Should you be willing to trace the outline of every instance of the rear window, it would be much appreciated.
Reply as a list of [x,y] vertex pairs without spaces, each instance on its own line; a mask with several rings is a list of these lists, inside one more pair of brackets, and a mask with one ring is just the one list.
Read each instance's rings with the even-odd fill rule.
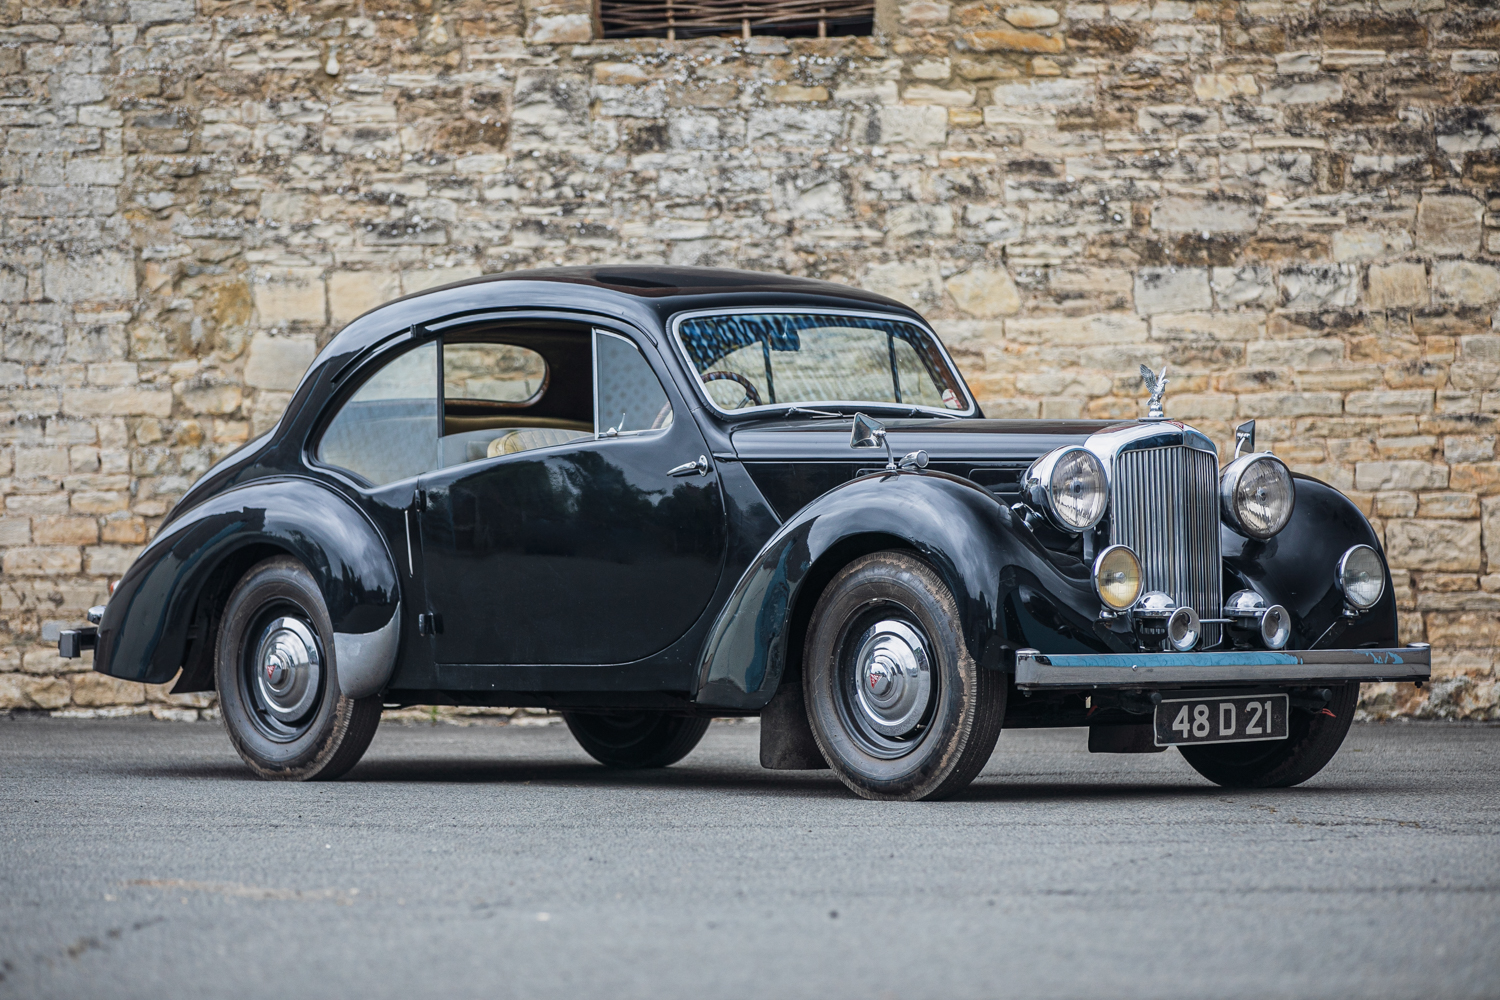
[[444,397],[446,401],[467,400],[524,406],[538,398],[547,384],[547,364],[539,353],[524,347],[498,343],[460,343],[444,343],[443,352]]

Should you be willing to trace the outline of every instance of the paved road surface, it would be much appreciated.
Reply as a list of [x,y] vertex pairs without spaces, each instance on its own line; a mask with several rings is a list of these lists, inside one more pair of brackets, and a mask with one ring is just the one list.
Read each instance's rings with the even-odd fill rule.
[[854,799],[826,773],[771,773],[757,767],[755,725],[716,725],[690,758],[665,772],[617,773],[592,765],[562,729],[386,725],[349,781],[279,785],[250,779],[217,724],[0,718],[0,997],[591,997],[950,998],[979,997],[1500,997],[1500,727],[1445,725],[1358,726],[1335,763],[1301,790],[1227,794],[1195,776],[1177,755],[1089,756],[1080,731],[1005,733],[989,769],[960,801],[887,805]]

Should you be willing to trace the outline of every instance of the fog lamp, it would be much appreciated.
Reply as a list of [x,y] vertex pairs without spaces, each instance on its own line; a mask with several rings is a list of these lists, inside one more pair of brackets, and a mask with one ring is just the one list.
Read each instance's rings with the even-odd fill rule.
[[1117,612],[1127,610],[1135,604],[1141,592],[1142,584],[1142,568],[1138,558],[1130,547],[1117,544],[1105,548],[1097,557],[1093,566],[1093,578],[1097,593],[1103,603],[1110,609]]
[[1383,595],[1385,580],[1383,563],[1378,553],[1370,545],[1358,544],[1347,550],[1338,562],[1337,580],[1347,602],[1353,607],[1362,611],[1373,607]]

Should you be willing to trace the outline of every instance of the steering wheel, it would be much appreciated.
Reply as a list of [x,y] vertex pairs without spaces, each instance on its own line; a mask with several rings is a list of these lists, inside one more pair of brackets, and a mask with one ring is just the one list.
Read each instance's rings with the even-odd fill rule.
[[[746,395],[746,401],[755,406],[762,405],[761,397],[753,383],[744,376],[737,373],[728,371],[717,370],[703,373],[700,378],[703,383],[720,380],[728,380],[738,383],[744,388]],[[746,404],[742,403],[737,408],[741,408]]]

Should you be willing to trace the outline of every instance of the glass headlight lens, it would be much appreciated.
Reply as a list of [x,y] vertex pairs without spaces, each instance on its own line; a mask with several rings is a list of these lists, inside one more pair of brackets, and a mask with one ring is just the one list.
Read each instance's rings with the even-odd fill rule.
[[1384,587],[1384,566],[1378,553],[1370,545],[1358,544],[1346,551],[1339,561],[1337,573],[1338,583],[1348,603],[1359,610],[1365,610],[1374,606],[1382,598]]
[[1290,519],[1295,504],[1295,488],[1290,472],[1280,460],[1268,454],[1261,453],[1245,456],[1232,462],[1222,473],[1220,488],[1221,504],[1225,519],[1238,530],[1252,538],[1267,539],[1282,530]]
[[1114,545],[1107,548],[1096,558],[1093,569],[1093,577],[1096,590],[1102,602],[1113,611],[1124,611],[1135,604],[1141,592],[1142,584],[1142,570],[1138,557],[1128,546]]
[[1055,450],[1036,461],[1027,475],[1028,493],[1033,505],[1047,512],[1058,526],[1079,533],[1096,525],[1105,513],[1108,500],[1108,486],[1102,461],[1082,447],[1071,446]]

